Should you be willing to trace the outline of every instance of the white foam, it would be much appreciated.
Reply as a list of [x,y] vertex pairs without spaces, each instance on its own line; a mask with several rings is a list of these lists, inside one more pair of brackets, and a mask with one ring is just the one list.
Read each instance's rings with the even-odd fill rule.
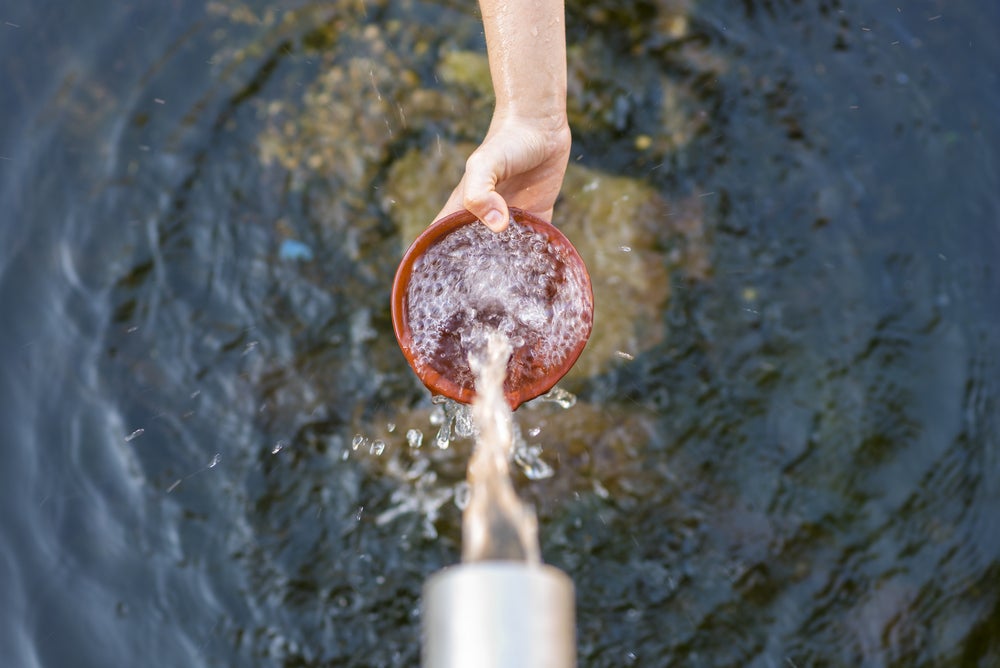
[[516,350],[527,346],[537,363],[545,367],[552,367],[562,362],[576,344],[588,334],[591,316],[585,298],[586,277],[576,265],[567,261],[566,251],[550,243],[544,235],[512,220],[504,233],[496,234],[480,224],[462,226],[431,246],[415,263],[407,291],[408,315],[414,350],[419,361],[448,359],[454,364],[452,381],[471,387],[475,380],[466,363],[469,353],[481,352],[491,331],[501,332]]

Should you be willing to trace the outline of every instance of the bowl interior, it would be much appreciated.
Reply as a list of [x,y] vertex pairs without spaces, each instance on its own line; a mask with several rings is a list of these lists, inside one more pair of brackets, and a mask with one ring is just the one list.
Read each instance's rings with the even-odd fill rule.
[[593,297],[590,279],[583,261],[568,239],[553,225],[519,209],[511,208],[512,223],[504,233],[494,234],[466,210],[445,217],[431,224],[406,251],[397,271],[392,290],[392,319],[396,336],[405,357],[419,378],[433,392],[467,404],[475,395],[475,379],[467,357],[483,353],[486,332],[499,331],[507,338],[513,349],[503,390],[511,409],[550,390],[574,364],[586,344],[593,323]]

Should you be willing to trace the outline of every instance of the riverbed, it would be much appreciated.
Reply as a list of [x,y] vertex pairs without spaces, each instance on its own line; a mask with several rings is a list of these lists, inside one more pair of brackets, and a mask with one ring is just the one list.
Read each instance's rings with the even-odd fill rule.
[[[469,438],[433,443],[444,418],[398,352],[389,317],[390,282],[404,247],[440,208],[489,121],[491,101],[480,22],[472,2],[100,0],[86,3],[13,0],[0,9],[0,650],[2,666],[410,666],[419,663],[420,588],[428,575],[460,559],[461,502]],[[564,384],[577,403],[526,405],[515,416],[538,461],[514,470],[518,492],[538,513],[542,557],[575,580],[580,666],[1000,665],[1000,190],[999,9],[985,2],[616,1],[568,3],[572,162],[554,220],[580,249],[595,281],[595,336]]]

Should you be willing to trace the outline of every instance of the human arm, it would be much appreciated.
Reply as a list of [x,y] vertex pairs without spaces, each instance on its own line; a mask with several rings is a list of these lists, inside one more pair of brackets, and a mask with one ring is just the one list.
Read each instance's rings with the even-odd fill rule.
[[509,219],[508,205],[520,207],[546,220],[551,220],[555,201],[562,185],[570,152],[571,136],[566,114],[566,48],[563,0],[479,0],[496,103],[489,129],[483,143],[468,157],[465,173],[438,217],[466,208],[496,233],[505,229]]

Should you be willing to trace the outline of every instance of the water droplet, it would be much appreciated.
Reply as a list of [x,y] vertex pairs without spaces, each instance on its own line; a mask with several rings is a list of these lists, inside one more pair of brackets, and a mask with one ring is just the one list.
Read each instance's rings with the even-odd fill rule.
[[278,440],[274,445],[271,451],[271,454],[275,455],[285,448],[287,444],[284,440]]
[[459,509],[464,511],[470,501],[471,493],[471,489],[469,485],[465,480],[455,485],[454,490],[454,500],[455,504]]
[[541,432],[542,431],[540,427],[533,427],[528,430],[528,434],[532,437],[537,437]]
[[529,463],[522,464],[521,468],[528,479],[536,481],[551,478],[554,474],[554,470],[546,461],[537,459]]
[[577,398],[571,393],[556,386],[546,394],[534,400],[540,403],[555,403],[564,409],[568,409],[575,405]]
[[396,424],[392,422],[388,422],[386,426],[387,426],[387,430],[390,434],[394,432],[396,428]]
[[407,443],[412,448],[420,448],[422,444],[423,434],[419,429],[409,429],[406,434]]
[[356,434],[352,441],[352,450],[356,450],[367,443],[368,439],[361,434]]
[[473,436],[475,430],[471,410],[468,406],[460,405],[456,413],[454,423],[455,429],[455,433],[458,437],[467,438]]
[[443,424],[445,419],[445,415],[444,411],[440,406],[436,406],[430,414],[429,419],[429,423],[433,426],[439,426]]
[[519,444],[515,448],[514,457],[514,461],[521,469],[525,476],[531,480],[541,480],[554,476],[554,469],[540,457],[542,450],[540,446],[525,446]]
[[357,510],[354,517],[356,521],[361,521],[364,509],[364,507],[362,504]]
[[375,439],[371,444],[369,452],[376,456],[381,456],[385,449],[386,445],[384,441],[380,439]]
[[450,424],[443,424],[435,436],[434,444],[440,449],[446,449],[450,446],[451,434]]
[[131,433],[125,437],[125,442],[129,442],[140,436],[144,434],[144,428],[138,428]]
[[209,464],[208,463],[208,468],[214,468],[220,463],[221,459],[221,453],[216,453]]

